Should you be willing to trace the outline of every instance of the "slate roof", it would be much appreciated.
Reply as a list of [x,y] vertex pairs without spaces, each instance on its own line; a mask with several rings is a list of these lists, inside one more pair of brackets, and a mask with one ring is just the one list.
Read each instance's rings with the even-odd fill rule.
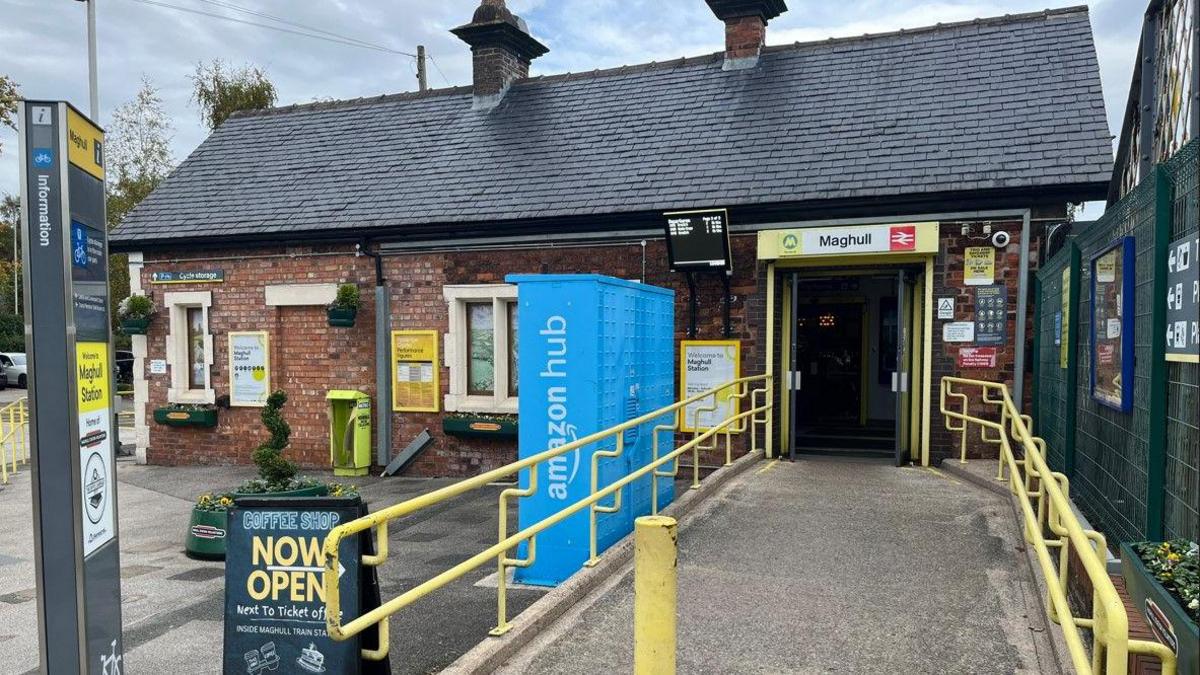
[[470,87],[280,108],[232,117],[196,149],[158,189],[127,217],[111,239],[118,250],[197,239],[239,237],[300,239],[343,230],[405,234],[488,229],[515,219],[561,219],[688,208],[866,199],[1018,188],[1074,190],[1073,200],[1102,198],[1111,172],[1112,154],[1088,12],[1082,7],[966,22],[873,36],[767,47],[756,69],[722,72],[722,54],[585,73],[532,78],[514,84],[498,107],[489,112],[473,111]]

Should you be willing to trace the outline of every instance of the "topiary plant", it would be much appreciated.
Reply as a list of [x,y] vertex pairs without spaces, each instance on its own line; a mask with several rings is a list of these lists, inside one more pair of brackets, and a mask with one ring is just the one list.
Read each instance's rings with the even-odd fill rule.
[[289,443],[291,430],[280,411],[288,399],[284,391],[275,391],[268,397],[266,406],[261,413],[262,422],[271,435],[271,439],[258,447],[253,453],[252,458],[258,468],[261,479],[267,483],[269,489],[280,491],[288,489],[298,470],[297,465],[281,456]]

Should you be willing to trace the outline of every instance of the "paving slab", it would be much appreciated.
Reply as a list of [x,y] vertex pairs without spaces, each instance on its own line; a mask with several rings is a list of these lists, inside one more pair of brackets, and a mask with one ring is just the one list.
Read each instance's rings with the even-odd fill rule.
[[[1044,623],[1026,603],[1023,545],[1004,497],[965,483],[935,469],[896,468],[882,462],[819,458],[769,464],[738,477],[682,525],[679,541],[678,671],[682,673],[1038,673],[1051,671],[1057,664],[1045,663]],[[627,673],[632,667],[632,575],[628,576],[566,617],[500,671],[514,673]]]
[[[183,554],[183,540],[195,497],[206,491],[228,489],[254,476],[253,466],[173,467],[136,465],[132,460],[118,461],[123,617],[127,672],[219,673],[221,666],[224,563],[191,560]],[[393,597],[496,542],[498,493],[504,486],[491,486],[393,522],[389,529],[390,561],[379,570],[383,597]],[[393,617],[390,630],[394,673],[426,673],[439,671],[479,642],[495,623],[495,589],[475,584],[495,570],[489,565]],[[0,493],[0,652],[5,654],[0,673],[32,673],[37,668],[36,608],[29,471],[23,469]],[[335,478],[328,472],[312,471],[313,477],[356,485],[374,510],[451,483],[449,479],[379,478]],[[511,613],[519,612],[545,593],[541,588],[510,589],[508,600]],[[509,521],[516,521],[515,506]]]

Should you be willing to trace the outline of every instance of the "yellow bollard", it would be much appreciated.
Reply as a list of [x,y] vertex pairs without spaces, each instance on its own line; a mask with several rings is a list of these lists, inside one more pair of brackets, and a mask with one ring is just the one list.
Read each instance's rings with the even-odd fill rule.
[[642,516],[635,520],[635,605],[634,609],[635,653],[635,675],[668,675],[676,672],[677,545],[677,524],[675,519],[667,516]]

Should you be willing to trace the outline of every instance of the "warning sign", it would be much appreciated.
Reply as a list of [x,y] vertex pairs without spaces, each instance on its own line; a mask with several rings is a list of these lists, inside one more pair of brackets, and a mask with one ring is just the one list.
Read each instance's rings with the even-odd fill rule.
[[950,320],[954,319],[955,302],[953,297],[944,297],[937,300],[937,318],[940,320]]
[[995,368],[997,364],[997,359],[998,349],[995,347],[960,347],[957,362],[959,368],[968,369]]
[[967,247],[964,251],[964,266],[963,281],[966,286],[987,285],[993,284],[995,279],[995,249],[989,246],[981,247]]
[[115,483],[110,407],[110,368],[107,343],[79,342],[76,346],[76,357],[81,491],[83,508],[83,516],[80,529],[85,557],[113,538],[115,534],[113,487]]
[[400,330],[392,333],[393,411],[438,412],[440,408],[439,403],[438,332],[433,330]]

